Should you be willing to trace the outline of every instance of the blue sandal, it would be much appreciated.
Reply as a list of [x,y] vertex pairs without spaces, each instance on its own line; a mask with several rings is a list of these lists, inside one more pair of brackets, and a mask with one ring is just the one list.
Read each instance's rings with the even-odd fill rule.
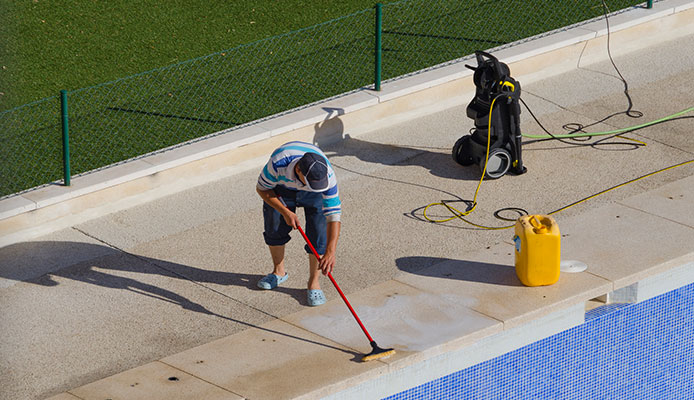
[[281,277],[272,273],[271,273],[259,280],[257,286],[262,289],[270,290],[275,288],[288,279],[288,273]]
[[322,290],[318,289],[317,290],[313,289],[309,289],[308,291],[307,289],[307,301],[309,306],[319,306],[325,303],[326,303],[326,298]]

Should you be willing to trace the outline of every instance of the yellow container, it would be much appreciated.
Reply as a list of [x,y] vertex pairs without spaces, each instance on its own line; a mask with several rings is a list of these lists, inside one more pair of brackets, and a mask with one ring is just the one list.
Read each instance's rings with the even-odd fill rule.
[[515,248],[515,268],[517,276],[525,286],[540,286],[554,284],[558,280],[560,273],[560,233],[557,223],[552,217],[545,215],[527,215],[518,219],[515,225],[515,234],[514,238]]

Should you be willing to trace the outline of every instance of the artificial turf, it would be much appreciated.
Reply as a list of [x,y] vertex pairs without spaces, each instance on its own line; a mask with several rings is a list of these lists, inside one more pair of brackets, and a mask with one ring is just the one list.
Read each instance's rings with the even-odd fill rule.
[[0,83],[0,111],[58,94],[60,89],[71,90],[83,88],[235,47],[242,44],[300,29],[372,7],[375,3],[370,0],[345,0],[337,2],[326,0],[256,0],[251,2],[220,0],[141,0],[136,2],[128,0],[3,0],[0,4]]

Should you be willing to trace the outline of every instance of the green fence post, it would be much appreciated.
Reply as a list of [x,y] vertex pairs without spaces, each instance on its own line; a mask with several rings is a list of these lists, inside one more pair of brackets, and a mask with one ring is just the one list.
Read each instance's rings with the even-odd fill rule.
[[647,7],[645,8],[650,9],[651,9],[653,5],[653,0],[648,0],[647,3]]
[[375,78],[374,87],[375,91],[381,91],[381,74],[382,52],[382,41],[381,37],[382,31],[382,3],[377,3],[375,7],[376,12],[375,27]]
[[70,186],[70,167],[69,144],[68,108],[67,95],[67,90],[61,90],[60,94],[62,129],[63,164],[64,186]]

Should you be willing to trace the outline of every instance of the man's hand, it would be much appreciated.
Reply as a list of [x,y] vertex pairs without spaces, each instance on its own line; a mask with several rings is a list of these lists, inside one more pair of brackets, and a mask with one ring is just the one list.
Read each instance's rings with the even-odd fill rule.
[[323,275],[327,275],[332,273],[336,260],[335,252],[333,251],[327,250],[325,254],[320,258],[318,268],[322,270]]
[[282,214],[285,220],[286,224],[296,230],[300,223],[298,216],[293,212],[287,208],[285,206],[285,210]]
[[298,216],[283,204],[283,203],[273,190],[263,190],[256,188],[256,190],[259,195],[263,200],[265,202],[277,211],[282,215],[286,223],[294,229],[296,229],[299,224],[299,220]]

